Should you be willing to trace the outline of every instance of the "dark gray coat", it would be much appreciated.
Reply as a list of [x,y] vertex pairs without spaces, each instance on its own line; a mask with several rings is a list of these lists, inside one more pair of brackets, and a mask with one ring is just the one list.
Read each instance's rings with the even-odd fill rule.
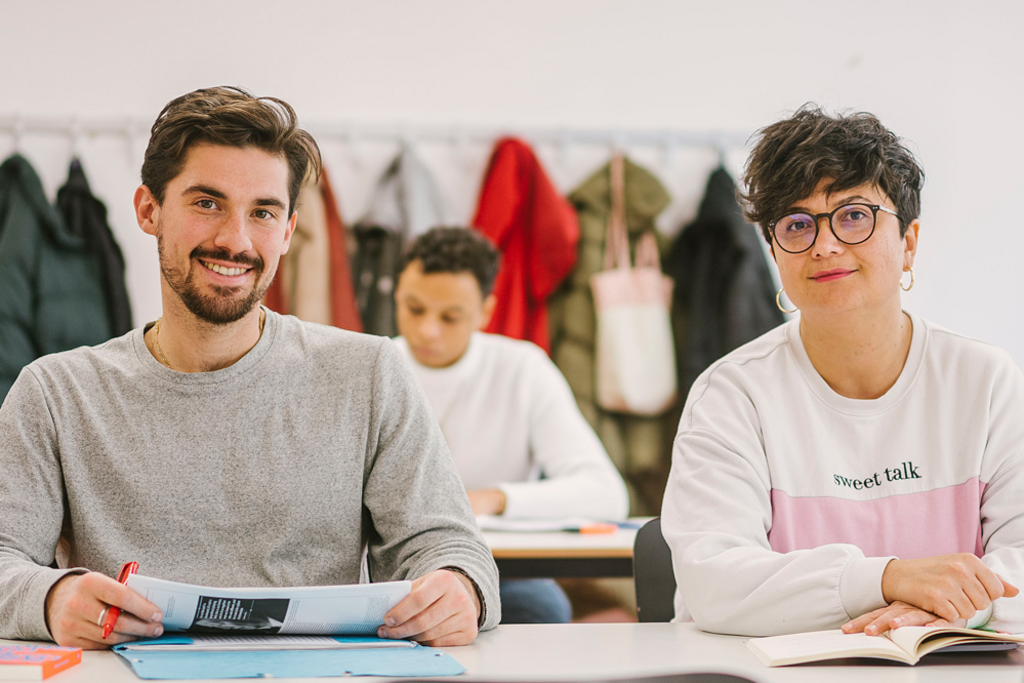
[[57,211],[47,200],[39,177],[24,157],[16,154],[0,165],[0,401],[5,397],[22,368],[40,356],[81,346],[99,344],[113,336],[100,265],[84,236],[73,233]]
[[693,382],[701,372],[722,356],[784,322],[784,316],[776,306],[774,283],[756,229],[745,221],[735,195],[735,185],[727,172],[720,167],[710,176],[697,218],[685,227],[672,249],[666,270],[675,280],[673,312],[677,350],[680,395],[685,396]]

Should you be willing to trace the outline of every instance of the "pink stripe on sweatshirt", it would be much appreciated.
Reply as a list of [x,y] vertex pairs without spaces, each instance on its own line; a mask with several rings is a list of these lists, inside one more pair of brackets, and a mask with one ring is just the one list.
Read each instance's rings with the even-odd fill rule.
[[847,543],[857,546],[869,557],[896,556],[904,560],[951,553],[970,552],[980,557],[983,553],[979,509],[985,485],[975,477],[962,484],[923,492],[892,496],[871,500],[851,500],[832,497],[792,497],[774,488],[771,493],[773,522],[768,539],[773,550],[782,553],[834,543]]

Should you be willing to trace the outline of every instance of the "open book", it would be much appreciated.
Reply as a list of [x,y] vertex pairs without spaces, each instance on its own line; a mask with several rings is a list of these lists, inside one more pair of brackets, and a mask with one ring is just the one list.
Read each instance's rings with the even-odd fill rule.
[[838,630],[824,631],[749,639],[746,645],[768,666],[781,666],[834,659],[860,657],[887,659],[914,665],[925,655],[939,651],[1007,649],[1015,649],[1017,643],[1024,642],[1024,636],[961,628],[923,627],[903,627],[879,636],[870,636],[863,634],[846,634]]

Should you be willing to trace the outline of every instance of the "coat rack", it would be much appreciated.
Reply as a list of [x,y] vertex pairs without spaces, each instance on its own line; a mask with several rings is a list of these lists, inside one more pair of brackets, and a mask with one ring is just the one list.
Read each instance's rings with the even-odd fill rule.
[[[555,145],[563,156],[571,146],[607,146],[614,151],[638,146],[660,148],[669,166],[677,148],[704,148],[716,151],[722,163],[730,151],[742,149],[749,141],[749,134],[723,130],[692,131],[673,129],[634,129],[622,128],[592,129],[561,127],[550,128],[488,127],[465,125],[420,125],[359,122],[311,122],[302,123],[318,140],[341,142],[355,148],[360,141],[381,142],[402,142],[414,145],[419,142],[449,144],[461,150],[471,143],[489,143],[508,134],[520,137],[534,144]],[[17,114],[0,115],[0,133],[12,137],[15,151],[21,150],[24,137],[29,133],[67,136],[74,155],[79,152],[82,138],[122,136],[131,148],[134,141],[149,131],[152,121],[133,118],[96,118],[29,116]]]

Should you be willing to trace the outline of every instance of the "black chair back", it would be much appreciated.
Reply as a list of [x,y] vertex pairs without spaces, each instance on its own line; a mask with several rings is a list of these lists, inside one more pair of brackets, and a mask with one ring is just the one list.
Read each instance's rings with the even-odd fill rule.
[[646,523],[638,532],[634,543],[633,566],[638,618],[640,622],[669,622],[674,616],[674,598],[676,590],[676,583],[669,548],[662,534],[660,517]]

